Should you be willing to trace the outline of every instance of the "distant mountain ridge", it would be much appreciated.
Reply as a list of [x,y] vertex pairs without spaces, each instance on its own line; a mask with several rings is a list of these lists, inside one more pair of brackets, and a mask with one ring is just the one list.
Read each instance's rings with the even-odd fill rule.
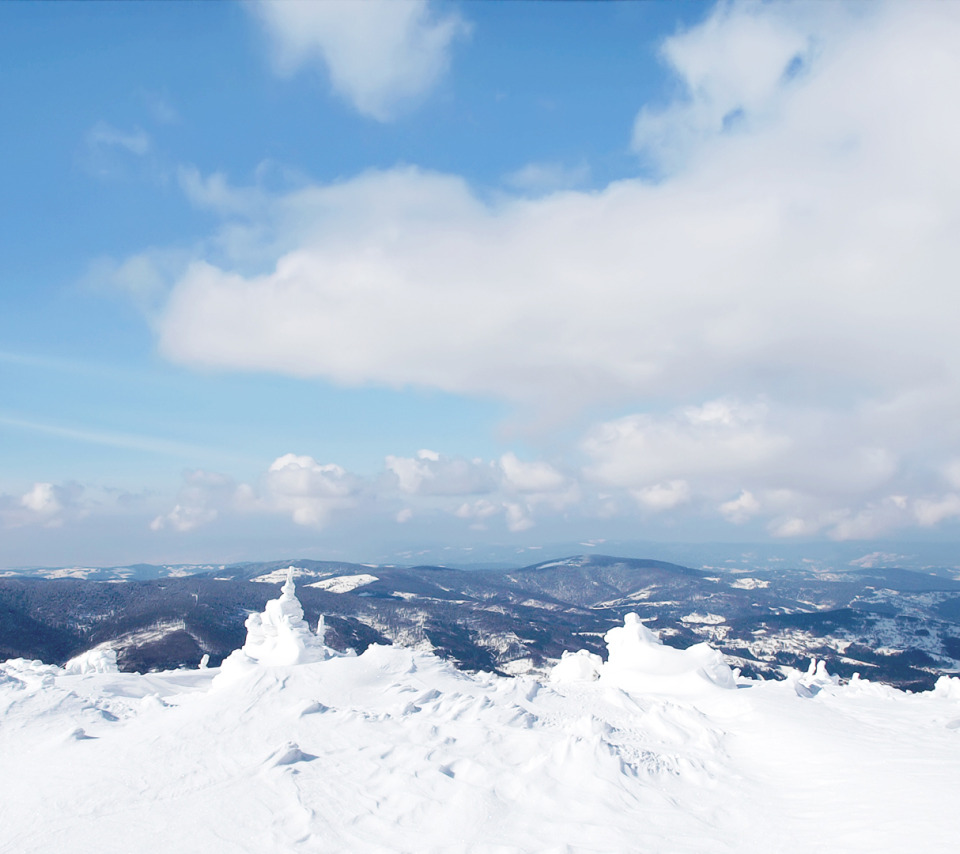
[[543,667],[567,650],[586,648],[602,654],[601,636],[632,610],[677,648],[706,640],[746,673],[775,677],[783,666],[805,666],[811,656],[826,660],[832,672],[873,679],[908,688],[930,687],[939,675],[960,669],[960,582],[943,576],[894,568],[852,567],[839,573],[797,568],[757,571],[696,569],[663,561],[590,554],[545,561],[516,569],[463,570],[446,567],[361,564],[337,561],[289,560],[227,565],[132,566],[23,572],[0,578],[0,658],[27,657],[57,663],[101,643],[117,649],[121,667],[140,671],[195,665],[205,653],[214,664],[242,642],[245,615],[262,608],[292,565],[300,598],[310,622],[326,614],[331,645],[361,649],[374,642],[434,649],[462,668],[514,673]]

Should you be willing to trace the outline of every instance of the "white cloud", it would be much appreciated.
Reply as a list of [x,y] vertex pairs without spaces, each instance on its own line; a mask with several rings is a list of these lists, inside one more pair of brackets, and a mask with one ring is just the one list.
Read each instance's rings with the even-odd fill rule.
[[256,187],[238,188],[231,185],[224,173],[216,172],[204,177],[195,166],[181,165],[177,171],[177,179],[181,189],[191,203],[199,208],[211,210],[225,216],[242,215],[251,215],[265,203],[264,194]]
[[690,488],[686,481],[678,479],[664,483],[660,483],[640,489],[631,490],[631,494],[641,506],[654,511],[671,510],[690,500]]
[[744,406],[731,401],[715,401],[700,407],[686,407],[662,417],[640,414],[628,416],[595,426],[583,443],[583,449],[591,461],[586,472],[591,479],[604,485],[640,489],[659,483],[665,479],[726,475],[753,477],[770,469],[772,462],[791,451],[791,439],[770,429],[766,421],[766,408],[761,406]]
[[162,125],[168,125],[177,124],[180,120],[180,116],[177,110],[165,94],[159,92],[145,91],[141,96],[144,102],[148,108],[154,121]]
[[531,194],[542,194],[581,187],[589,182],[591,173],[589,165],[584,162],[572,167],[553,162],[532,162],[504,176],[504,183],[509,187]]
[[730,522],[734,524],[743,524],[761,511],[761,504],[752,493],[746,490],[742,490],[738,497],[722,503],[718,509],[721,515]]
[[90,512],[89,500],[84,487],[77,483],[56,484],[49,482],[36,482],[25,492],[18,496],[0,495],[0,521],[4,528],[18,528],[37,525],[49,528],[59,528],[67,522],[75,521],[84,517]]
[[279,510],[290,514],[294,522],[301,525],[316,527],[324,526],[333,512],[356,506],[361,486],[360,480],[335,464],[321,464],[311,457],[287,454],[275,460],[268,469],[264,479],[262,500],[269,510]]
[[415,458],[392,456],[386,457],[386,470],[395,477],[398,488],[404,493],[426,495],[463,495],[489,493],[496,487],[495,472],[490,464],[478,459],[451,458],[428,450],[421,450]]
[[918,499],[914,505],[914,513],[919,524],[924,527],[932,527],[945,520],[960,517],[960,496],[955,493],[950,493],[936,499]]
[[300,0],[260,0],[250,7],[264,24],[274,43],[279,71],[290,74],[304,65],[319,59],[327,70],[333,90],[350,102],[360,113],[382,121],[392,118],[402,106],[432,89],[449,65],[451,44],[469,31],[467,24],[454,12],[448,9],[440,13],[425,0],[325,0],[319,3]]
[[541,461],[527,462],[521,461],[514,453],[507,453],[500,458],[500,465],[504,484],[509,490],[526,493],[544,493],[555,492],[565,487],[568,480],[550,464]]
[[907,510],[907,503],[904,496],[893,495],[876,502],[871,502],[859,511],[837,521],[829,530],[829,538],[840,541],[870,539],[889,533],[912,522]]
[[771,535],[778,538],[788,538],[810,536],[816,535],[821,529],[822,525],[818,521],[799,517],[787,517],[789,518],[775,520],[768,526],[768,530]]
[[137,156],[147,155],[151,147],[151,138],[146,132],[139,128],[129,131],[125,131],[103,122],[98,122],[88,132],[86,137],[88,146],[92,149],[103,149],[118,148]]
[[55,493],[54,485],[50,483],[36,483],[30,491],[22,496],[21,504],[28,509],[41,515],[51,515],[60,511],[62,506]]
[[485,498],[475,500],[473,503],[467,502],[460,505],[454,513],[458,518],[474,520],[483,520],[496,515],[503,509]]
[[185,472],[184,482],[175,505],[168,513],[156,516],[150,524],[150,530],[159,531],[170,528],[179,533],[186,533],[206,525],[217,519],[222,509],[234,507],[237,495],[237,486],[232,478],[222,474],[200,470]]
[[772,119],[790,85],[788,70],[808,60],[812,45],[824,23],[823,15],[813,16],[780,3],[773,9],[758,4],[740,3],[719,3],[710,17],[698,27],[665,40],[661,51],[663,59],[677,74],[684,86],[686,96],[662,108],[644,107],[634,123],[633,146],[663,167],[676,168],[695,150],[732,128],[742,129],[742,124]]
[[[600,192],[567,192],[536,199],[481,201],[461,178],[406,168],[367,173],[335,185],[306,188],[274,200],[263,229],[271,233],[278,222],[289,237],[269,272],[251,276],[201,258],[177,284],[159,326],[162,351],[179,362],[316,376],[347,384],[416,385],[517,400],[579,401],[664,396],[676,399],[814,389],[824,399],[853,401],[865,388],[880,401],[932,380],[956,382],[960,347],[949,320],[960,306],[950,273],[960,261],[952,227],[960,222],[960,168],[953,153],[960,144],[960,120],[942,106],[960,99],[960,15],[951,8],[895,4],[864,13],[861,25],[829,29],[839,12],[810,10],[797,40],[817,43],[804,74],[772,88],[766,117],[735,134],[699,139],[678,171],[656,184],[633,179],[614,182]],[[796,26],[785,6],[732,7],[712,38],[722,39],[727,27],[760,16],[779,29]],[[702,51],[700,30],[677,37]]]
[[[566,511],[572,494],[592,513],[637,512],[636,504],[767,527],[780,537],[825,534],[841,538],[953,518],[951,498],[936,496],[960,482],[955,472],[960,444],[960,339],[953,330],[960,303],[954,272],[960,265],[960,119],[948,105],[960,102],[960,11],[951,4],[798,5],[722,3],[706,22],[669,40],[663,51],[684,86],[680,98],[638,116],[634,141],[662,169],[657,181],[628,178],[594,192],[567,191],[537,198],[481,197],[460,177],[401,167],[275,196],[262,192],[244,224],[228,223],[179,277],[157,323],[160,351],[177,363],[318,377],[343,385],[418,386],[514,401],[549,413],[602,401],[629,413],[591,426],[574,452],[532,471],[513,456],[491,461],[390,457],[386,479],[396,494],[484,523]],[[244,206],[227,183],[193,174],[190,193],[228,215]],[[483,521],[473,515],[480,495],[496,510]]]
[[523,505],[513,502],[505,504],[506,516],[506,523],[509,531],[516,533],[526,531],[533,527],[534,523],[529,514],[528,508]]
[[942,468],[942,475],[944,479],[949,485],[955,489],[960,489],[960,459],[953,458],[947,461]]

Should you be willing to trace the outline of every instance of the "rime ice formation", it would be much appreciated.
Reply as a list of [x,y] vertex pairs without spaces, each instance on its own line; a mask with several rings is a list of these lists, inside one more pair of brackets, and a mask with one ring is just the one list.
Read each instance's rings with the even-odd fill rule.
[[241,650],[234,652],[227,660],[234,660],[239,654],[265,665],[290,665],[324,660],[327,656],[324,640],[325,628],[323,616],[319,621],[317,633],[311,632],[305,620],[301,604],[295,594],[295,585],[293,579],[293,567],[289,567],[280,598],[267,602],[264,612],[250,615],[246,620],[247,638]]
[[631,692],[688,694],[704,687],[735,688],[738,674],[725,663],[721,654],[704,642],[682,650],[665,646],[657,634],[646,627],[636,613],[627,613],[623,625],[609,630],[604,637],[608,650],[608,660],[604,664],[599,657],[584,650],[574,653],[566,653],[551,673],[551,682],[579,682],[596,680]]
[[598,679],[604,666],[602,658],[594,653],[582,649],[575,652],[563,652],[561,661],[553,667],[550,673],[550,681],[555,683],[568,682],[591,682]]
[[960,677],[952,676],[941,676],[937,681],[934,688],[934,693],[939,696],[960,702]]
[[116,650],[109,648],[99,647],[87,651],[69,660],[64,666],[64,672],[71,674],[77,674],[84,675],[90,673],[118,673],[117,658]]

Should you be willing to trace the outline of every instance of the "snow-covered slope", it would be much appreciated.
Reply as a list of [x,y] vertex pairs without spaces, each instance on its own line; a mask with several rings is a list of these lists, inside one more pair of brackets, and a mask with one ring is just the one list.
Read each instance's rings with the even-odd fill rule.
[[633,617],[607,634],[609,661],[588,653],[567,655],[548,681],[463,673],[430,653],[373,645],[360,656],[334,653],[304,624],[290,580],[283,594],[248,624],[248,642],[219,668],[143,675],[113,672],[109,657],[61,668],[16,659],[0,667],[0,851],[18,852],[401,852],[830,852],[956,851],[960,833],[955,797],[960,788],[960,680],[943,678],[934,692],[911,694],[857,680],[842,686],[820,666],[777,683],[739,679],[707,645],[682,651],[660,645],[657,637]]

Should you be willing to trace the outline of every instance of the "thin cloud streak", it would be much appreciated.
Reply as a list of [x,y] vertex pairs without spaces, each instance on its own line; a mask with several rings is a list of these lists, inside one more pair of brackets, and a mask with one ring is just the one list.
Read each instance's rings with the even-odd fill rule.
[[155,437],[54,425],[21,418],[0,415],[0,426],[8,427],[80,442],[107,446],[123,450],[137,451],[175,457],[194,457],[215,458],[222,461],[250,463],[252,459],[225,454],[214,448],[186,443]]

